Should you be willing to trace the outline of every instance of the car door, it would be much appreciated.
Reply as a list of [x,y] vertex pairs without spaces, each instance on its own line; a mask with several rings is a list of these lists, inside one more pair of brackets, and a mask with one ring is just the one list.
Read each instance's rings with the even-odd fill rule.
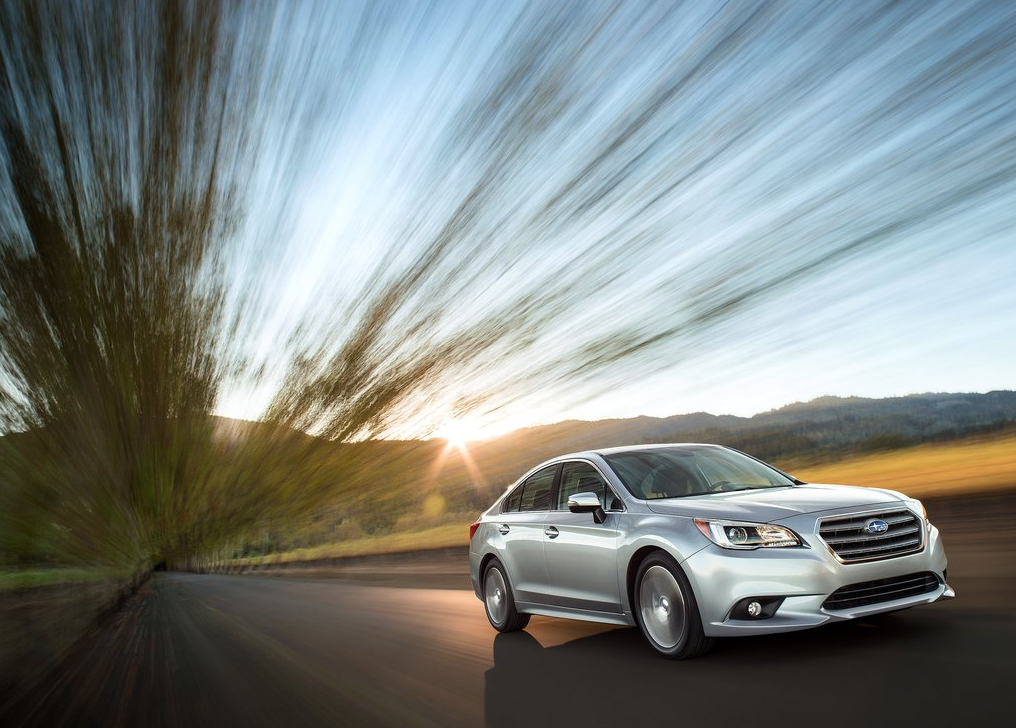
[[500,536],[498,548],[512,584],[516,601],[538,604],[550,604],[550,586],[545,559],[545,520],[549,512],[554,480],[558,469],[556,464],[533,473],[504,500],[504,508],[497,517],[496,528]]
[[[545,520],[545,556],[552,592],[553,604],[567,608],[616,613],[622,612],[617,560],[618,527],[623,507],[595,467],[587,461],[570,461],[562,464],[555,506]],[[567,507],[568,497],[580,492],[594,492],[600,497],[606,516],[604,523],[596,523],[591,513],[571,513]]]

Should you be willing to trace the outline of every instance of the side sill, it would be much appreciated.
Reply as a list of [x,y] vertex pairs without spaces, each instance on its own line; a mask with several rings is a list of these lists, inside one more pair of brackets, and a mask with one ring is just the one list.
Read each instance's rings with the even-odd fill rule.
[[516,602],[516,609],[520,612],[535,615],[625,626],[634,626],[634,622],[628,614],[603,612],[587,610],[572,609],[561,607],[554,607],[541,604],[522,602]]

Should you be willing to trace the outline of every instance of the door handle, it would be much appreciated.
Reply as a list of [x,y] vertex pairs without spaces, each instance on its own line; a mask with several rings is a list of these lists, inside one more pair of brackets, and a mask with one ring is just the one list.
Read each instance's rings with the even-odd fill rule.
[[507,535],[509,533],[510,529],[508,525],[506,524],[502,524],[499,528],[499,532],[503,535]]
[[551,526],[546,528],[544,532],[548,537],[552,539],[557,537],[559,534],[559,530],[555,527]]

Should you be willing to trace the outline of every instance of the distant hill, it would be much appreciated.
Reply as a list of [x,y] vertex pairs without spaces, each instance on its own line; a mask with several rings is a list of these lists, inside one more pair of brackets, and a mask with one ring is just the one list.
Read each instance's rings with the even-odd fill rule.
[[1002,430],[1016,425],[1016,391],[995,391],[984,394],[921,394],[881,399],[823,397],[806,403],[797,403],[752,417],[748,422],[730,428],[727,436],[733,440],[757,445],[757,455],[764,458],[811,455],[813,459],[824,459],[828,456],[841,457],[845,451],[867,452],[892,449],[923,442],[940,441]]
[[843,451],[867,451],[896,448],[920,442],[949,439],[1016,426],[1016,391],[996,391],[985,394],[920,394],[884,399],[822,397],[809,402],[797,403],[750,417],[696,413],[661,418],[643,417],[586,422],[571,421],[520,430],[473,446],[478,458],[486,452],[510,450],[531,455],[534,463],[558,453],[618,445],[690,441],[723,443],[744,450],[764,459],[809,455],[820,460],[827,454],[843,455]]

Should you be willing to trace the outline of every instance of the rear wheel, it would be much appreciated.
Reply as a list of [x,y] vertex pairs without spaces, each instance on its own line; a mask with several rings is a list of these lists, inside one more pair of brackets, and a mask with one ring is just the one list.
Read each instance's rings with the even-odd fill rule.
[[518,612],[515,605],[513,592],[505,570],[501,562],[495,558],[490,561],[485,568],[483,580],[483,595],[486,614],[492,626],[499,632],[509,632],[523,629],[530,622],[530,615]]
[[636,577],[635,588],[635,613],[640,628],[646,640],[660,655],[672,659],[685,659],[705,653],[713,645],[713,640],[704,635],[700,616],[694,596],[686,577],[673,559],[663,552],[657,552],[647,557],[641,564]]

